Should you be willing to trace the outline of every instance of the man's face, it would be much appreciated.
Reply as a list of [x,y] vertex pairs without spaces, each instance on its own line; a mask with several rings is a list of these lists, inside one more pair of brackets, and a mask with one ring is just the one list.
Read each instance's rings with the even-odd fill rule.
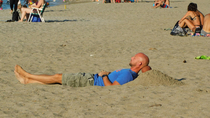
[[140,62],[140,56],[141,55],[137,54],[131,58],[131,60],[129,64],[131,67],[136,65],[136,64]]

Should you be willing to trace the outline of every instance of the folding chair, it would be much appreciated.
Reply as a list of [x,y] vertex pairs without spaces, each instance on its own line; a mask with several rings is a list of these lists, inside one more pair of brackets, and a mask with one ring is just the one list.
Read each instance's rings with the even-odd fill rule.
[[[29,16],[28,22],[31,22],[34,16],[38,16],[41,20],[43,22],[45,22],[43,15],[45,9],[47,5],[47,3],[45,3],[42,8],[32,8],[32,9]],[[33,13],[33,11],[36,11],[36,13]]]

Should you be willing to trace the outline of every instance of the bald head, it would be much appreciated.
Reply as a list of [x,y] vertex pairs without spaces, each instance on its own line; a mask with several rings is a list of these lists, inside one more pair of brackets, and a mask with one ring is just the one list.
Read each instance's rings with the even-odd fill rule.
[[149,64],[149,60],[148,56],[143,53],[138,53],[137,55],[139,56],[140,60],[141,63],[142,61],[142,67],[144,67],[148,65]]
[[146,66],[148,66],[149,62],[149,60],[148,56],[143,53],[137,53],[136,55],[132,57],[130,62],[129,65],[130,65],[132,70],[138,73],[140,70]]

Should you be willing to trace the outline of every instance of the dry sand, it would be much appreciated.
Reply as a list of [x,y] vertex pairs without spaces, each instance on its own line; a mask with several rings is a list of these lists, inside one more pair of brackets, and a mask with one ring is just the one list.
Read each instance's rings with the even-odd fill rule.
[[[194,57],[202,55],[210,56],[210,39],[202,37],[174,37],[169,35],[170,31],[166,31],[163,29],[173,28],[174,24],[186,13],[187,6],[192,0],[172,0],[171,3],[172,9],[152,9],[152,0],[147,2],[110,4],[102,4],[102,1],[76,4],[68,4],[66,10],[63,5],[47,8],[43,15],[47,23],[9,22],[4,22],[12,18],[9,10],[4,10],[0,11],[0,87],[0,117],[16,117],[20,118],[39,117],[47,118],[56,117],[78,117],[83,118],[92,117],[123,117],[127,118],[131,117],[152,118],[210,118],[210,96],[210,60],[195,60]],[[59,85],[46,85],[30,84],[26,85],[20,84],[14,75],[14,67],[17,63],[30,73],[39,74],[44,74],[84,72],[89,72],[96,73],[103,70],[111,71],[122,68],[129,68],[128,64],[131,57],[139,52],[143,52],[149,56],[150,60],[150,65],[154,70],[142,74],[134,81],[122,86],[100,87],[95,86],[91,87],[75,88]],[[209,4],[209,0],[194,0],[192,1],[198,4],[198,9],[204,14],[210,13]],[[182,62],[186,59],[186,63]]]

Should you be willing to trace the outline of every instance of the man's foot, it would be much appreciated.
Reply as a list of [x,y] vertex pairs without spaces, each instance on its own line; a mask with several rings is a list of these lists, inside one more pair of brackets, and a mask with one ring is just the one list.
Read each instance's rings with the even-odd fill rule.
[[24,76],[26,76],[24,75],[28,73],[26,71],[22,69],[23,68],[18,65],[15,66],[15,71],[21,75]]
[[27,72],[22,69],[19,65],[16,65],[15,68],[15,72],[14,70],[16,78],[23,84],[27,84],[28,82],[28,78],[26,76]]
[[15,71],[14,71],[16,78],[21,82],[19,83],[26,84],[26,80],[22,77]]

